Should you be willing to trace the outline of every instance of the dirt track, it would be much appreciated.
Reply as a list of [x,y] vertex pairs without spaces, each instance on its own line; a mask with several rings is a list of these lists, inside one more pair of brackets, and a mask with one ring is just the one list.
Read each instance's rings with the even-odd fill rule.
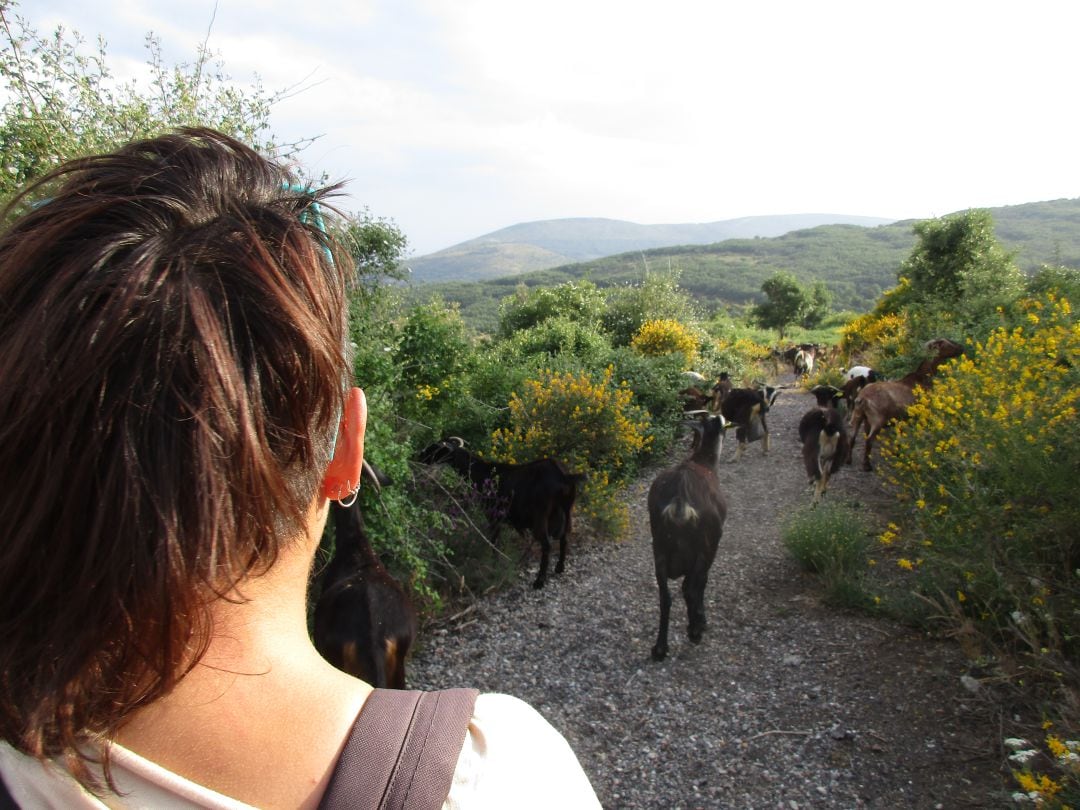
[[[659,617],[644,496],[653,474],[645,475],[627,490],[632,513],[631,537],[619,544],[576,537],[566,571],[538,593],[529,589],[535,562],[509,591],[486,599],[460,623],[432,631],[410,664],[410,687],[431,688],[465,685],[517,695],[535,705],[571,741],[605,808],[916,808],[999,807],[1009,804],[1000,768],[1001,731],[993,703],[960,684],[967,665],[957,648],[891,623],[822,607],[813,578],[801,573],[784,551],[779,534],[784,520],[811,497],[800,460],[796,425],[814,399],[794,388],[783,390],[770,415],[772,451],[763,458],[760,443],[733,465],[734,441],[729,438],[719,472],[731,508],[706,595],[709,626],[700,646],[687,642],[685,611],[675,588],[669,658],[658,665],[648,658]],[[860,471],[857,464],[837,475],[827,497],[854,504],[875,521],[885,500],[875,476]],[[559,778],[545,772],[537,762],[538,778]]]

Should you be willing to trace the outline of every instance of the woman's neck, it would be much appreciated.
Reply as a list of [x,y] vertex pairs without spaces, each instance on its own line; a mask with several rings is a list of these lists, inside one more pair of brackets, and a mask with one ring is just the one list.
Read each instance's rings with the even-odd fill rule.
[[284,548],[270,571],[243,584],[229,599],[217,599],[210,607],[213,630],[205,655],[171,692],[139,712],[122,728],[116,742],[168,769],[223,794],[262,807],[314,807],[321,796],[354,719],[371,687],[333,668],[315,651],[307,631],[307,585],[314,553],[325,517],[322,509],[322,519],[309,526],[308,536]]

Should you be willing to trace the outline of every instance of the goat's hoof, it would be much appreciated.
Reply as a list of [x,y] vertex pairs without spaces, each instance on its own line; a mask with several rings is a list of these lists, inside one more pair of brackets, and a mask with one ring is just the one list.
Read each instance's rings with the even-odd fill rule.
[[662,647],[658,645],[652,649],[651,655],[652,661],[662,661],[666,658],[668,651],[666,646]]
[[532,589],[537,590],[542,589],[546,583],[546,577],[539,577],[532,583]]
[[564,569],[564,563],[560,561],[555,567],[554,571],[557,575],[563,573]]

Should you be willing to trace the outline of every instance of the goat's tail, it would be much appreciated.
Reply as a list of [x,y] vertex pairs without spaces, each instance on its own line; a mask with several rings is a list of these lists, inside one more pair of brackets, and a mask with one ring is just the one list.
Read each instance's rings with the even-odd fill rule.
[[686,480],[682,479],[679,484],[679,491],[664,508],[661,513],[663,517],[674,524],[681,525],[696,523],[699,517],[699,513],[692,504]]
[[673,523],[680,525],[694,523],[698,520],[698,511],[692,507],[687,500],[680,498],[676,498],[664,508],[661,514],[668,520]]

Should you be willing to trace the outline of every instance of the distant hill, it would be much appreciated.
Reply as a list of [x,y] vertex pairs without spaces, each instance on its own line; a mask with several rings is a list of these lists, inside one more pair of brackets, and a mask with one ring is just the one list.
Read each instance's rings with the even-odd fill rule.
[[787,232],[829,224],[850,224],[870,227],[892,222],[888,219],[828,214],[800,214],[777,216],[754,216],[708,223],[648,225],[603,218],[569,218],[517,224],[430,254],[409,259],[413,282],[480,280],[510,276],[623,253],[677,245],[711,244],[730,239],[779,236]]
[[[706,310],[744,306],[762,300],[761,283],[780,270],[791,272],[805,284],[822,279],[834,296],[834,308],[866,312],[883,292],[896,284],[898,270],[916,244],[912,219],[874,227],[827,225],[790,232],[774,238],[733,239],[709,245],[685,245],[634,251],[481,282],[453,282],[413,285],[412,297],[425,300],[435,294],[460,304],[465,320],[483,332],[496,328],[499,302],[519,285],[550,286],[585,277],[601,287],[640,281],[646,270],[679,270],[681,286],[690,292]],[[1006,249],[1014,252],[1019,266],[1028,272],[1047,264],[1080,268],[1080,199],[1066,199],[989,209],[995,222],[995,234]]]

